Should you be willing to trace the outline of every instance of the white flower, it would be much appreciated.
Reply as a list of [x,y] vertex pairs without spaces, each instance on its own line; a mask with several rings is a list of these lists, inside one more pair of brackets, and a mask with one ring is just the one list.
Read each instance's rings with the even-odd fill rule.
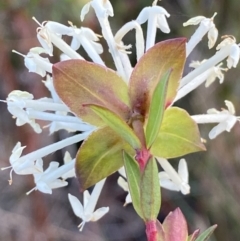
[[136,20],[139,24],[142,24],[146,22],[147,21],[151,21],[152,19],[156,19],[156,22],[155,27],[159,28],[162,32],[167,33],[171,32],[170,31],[166,18],[170,17],[170,15],[163,7],[157,6],[153,6],[151,7],[145,7],[140,13]]
[[49,74],[48,76],[47,74],[46,79],[45,81],[42,81],[47,89],[48,89],[51,94],[51,96],[54,101],[54,102],[61,103],[62,103],[62,102],[59,97],[58,94],[57,94],[53,84],[53,80],[51,76]]
[[151,7],[146,7],[141,11],[136,20],[139,24],[142,24],[148,21],[147,37],[146,42],[146,50],[147,50],[153,46],[155,42],[156,33],[156,29],[159,28],[162,32],[167,33],[171,32],[170,31],[168,24],[166,20],[166,17],[170,17],[170,14],[163,8],[159,6],[154,6],[154,5]]
[[100,208],[95,211],[94,210],[100,194],[105,181],[105,179],[96,184],[90,196],[89,192],[86,189],[83,194],[83,206],[81,203],[76,197],[68,193],[68,197],[74,213],[77,216],[82,219],[82,221],[78,227],[81,232],[86,222],[90,222],[90,221],[94,222],[98,220],[104,216],[109,210],[109,207],[104,207]]
[[[209,87],[216,79],[217,78],[219,79],[219,83],[222,84],[224,80],[224,73],[223,75],[222,71],[226,71],[229,69],[225,68],[221,68],[222,64],[222,63],[219,64],[213,67],[208,70],[208,74],[206,78],[205,87]],[[188,66],[195,68],[196,68],[206,61],[207,60],[204,60],[200,62],[198,61],[194,61]]]
[[[124,167],[121,168],[117,171],[119,172],[121,176],[118,178],[117,182],[120,187],[125,191],[128,192],[127,197],[126,195],[124,206],[125,206],[130,203],[132,202],[131,196],[129,191],[129,187],[127,181],[124,179],[126,179],[126,175]],[[120,177],[122,176],[125,178]]]
[[[9,183],[12,184],[12,171],[14,171],[18,174],[21,175],[34,174],[43,172],[42,165],[42,158],[56,151],[81,141],[88,137],[91,131],[69,137],[65,139],[47,146],[32,152],[21,157],[22,152],[25,147],[21,147],[21,143],[17,143],[12,152],[10,159],[11,166],[2,169],[2,170],[12,168],[10,174],[10,178]],[[61,167],[56,171],[54,175],[58,174],[58,178],[65,174],[73,168],[74,164],[74,159]],[[37,182],[41,179],[37,174],[36,178]],[[53,164],[53,170],[56,164]],[[46,177],[43,176],[44,180]],[[32,189],[36,190],[37,188]]]
[[[210,58],[204,62],[197,68],[189,73],[180,80],[180,88],[181,88],[191,82],[200,75],[205,75],[206,71],[220,63],[220,62],[226,58],[228,58],[228,68],[235,67],[239,59],[239,48],[238,46],[233,39],[229,38],[231,39],[229,40],[224,41],[217,46],[217,50],[219,50]],[[236,50],[233,55],[233,50]],[[187,48],[188,50],[188,45]],[[202,77],[200,80],[201,81]]]
[[[37,29],[37,37],[40,43],[44,49],[46,53],[48,53],[51,57],[53,53],[53,44],[69,57],[75,59],[83,59],[83,57],[70,47],[66,42],[61,39],[62,37],[62,33],[61,35],[60,31],[66,30],[64,25],[58,23],[45,21],[41,25],[33,16],[33,20],[40,26]],[[58,32],[54,32],[55,29]],[[70,28],[68,31],[71,32]]]
[[130,31],[133,29],[137,30],[136,31],[135,40],[136,38],[136,44],[137,60],[139,60],[142,56],[144,53],[144,41],[143,32],[141,27],[137,21],[132,21],[128,23],[127,23],[120,29],[118,31],[115,35],[115,38],[114,36],[117,45],[124,50],[125,53],[127,48],[128,50],[128,46],[124,46],[122,42],[123,37]]
[[59,163],[57,162],[52,162],[50,163],[48,168],[42,173],[33,174],[34,176],[34,181],[36,185],[35,187],[28,192],[27,193],[28,196],[32,191],[37,190],[44,193],[51,194],[52,194],[52,189],[63,187],[68,185],[68,182],[65,181],[59,178],[63,176],[63,175],[67,173],[74,168],[75,163],[75,159],[59,167]]
[[223,109],[221,110],[223,111],[217,111],[217,110],[213,108],[208,110],[207,113],[210,114],[217,114],[219,117],[223,116],[224,118],[221,122],[210,131],[209,136],[210,139],[213,139],[224,131],[226,131],[230,132],[230,131],[235,124],[239,119],[239,118],[235,116],[235,109],[233,105],[230,101],[225,100],[225,103],[228,109],[229,110]]
[[57,34],[57,36],[67,35],[73,37],[72,40],[70,47],[75,51],[76,50],[82,45],[82,46],[89,56],[93,61],[94,62],[103,65],[105,65],[99,55],[103,52],[103,49],[101,44],[96,42],[99,41],[100,36],[94,33],[91,29],[83,27],[79,28],[75,26],[70,22],[69,21],[70,26],[66,26],[62,24],[60,24],[56,22],[49,21],[45,24],[45,28],[48,29]]
[[[174,100],[174,102],[175,102],[185,96],[192,91],[202,84],[204,81],[205,83],[205,87],[209,87],[218,77],[220,84],[222,84],[224,80],[224,74],[221,72],[229,70],[227,68],[223,68],[221,67],[222,63],[219,64],[215,66],[211,67],[204,71],[194,78],[193,78],[189,80],[192,80],[185,85],[180,87],[180,88],[177,93],[177,95]],[[197,61],[193,61],[189,66],[194,68],[197,70],[199,67],[200,69],[202,65],[207,62],[207,60],[203,60],[202,62]]]
[[[65,180],[69,178],[76,177],[75,168],[72,168],[71,170],[66,173],[65,172],[62,176],[62,179]],[[72,161],[72,160],[76,161],[75,160],[74,158],[73,160],[69,152],[67,151],[66,150],[64,157],[64,164],[66,164]]]
[[84,6],[81,11],[80,17],[81,21],[83,21],[85,17],[85,16],[89,11],[90,6],[92,6],[93,7],[98,18],[108,18],[108,16],[109,16],[113,17],[114,15],[112,6],[109,0],[93,0],[84,5]]
[[229,55],[227,59],[227,66],[229,69],[233,67],[236,68],[237,65],[239,61],[240,55],[240,51],[239,47],[236,43],[236,39],[232,36],[224,36],[221,38],[225,39],[217,46],[217,48],[215,49],[220,50],[226,46],[230,46],[230,51]]
[[29,117],[27,112],[25,108],[26,107],[25,103],[27,100],[31,100],[33,99],[33,95],[27,92],[23,91],[15,90],[10,93],[7,98],[8,110],[13,116],[13,118],[16,118],[16,124],[17,126],[21,126],[27,123],[29,123],[36,133],[40,133],[43,131],[42,130],[39,124],[36,123],[34,119],[30,118]]
[[216,13],[215,12],[212,18],[207,18],[203,16],[199,16],[189,19],[187,22],[183,23],[183,25],[184,27],[190,25],[196,25],[200,24],[199,27],[192,36],[187,44],[186,51],[186,56],[187,56],[191,53],[194,48],[202,39],[205,34],[208,33],[208,46],[210,50],[215,44],[218,36],[218,31],[213,22],[213,20],[216,15]]
[[26,175],[30,174],[39,173],[43,172],[43,164],[42,159],[33,160],[31,159],[21,159],[20,157],[22,154],[22,152],[26,146],[21,146],[21,144],[22,143],[18,142],[13,149],[9,160],[11,165],[11,166],[5,168],[1,168],[1,170],[3,170],[11,168],[10,174],[10,178],[9,183],[11,186],[12,182],[12,171],[13,171],[17,174],[22,175]]
[[26,67],[28,68],[29,72],[37,73],[38,74],[42,77],[46,76],[46,72],[52,73],[52,64],[50,63],[48,58],[44,58],[39,55],[43,53],[48,53],[46,50],[40,47],[36,47],[30,49],[27,55],[24,55],[14,50],[12,52],[16,53],[24,57],[24,62]]
[[162,158],[157,158],[158,161],[164,170],[164,171],[159,173],[159,179],[161,187],[174,191],[180,191],[185,195],[190,193],[190,187],[188,183],[189,176],[188,171],[187,164],[185,160],[186,159],[180,159],[178,167],[178,171],[177,173],[174,169],[166,159]]

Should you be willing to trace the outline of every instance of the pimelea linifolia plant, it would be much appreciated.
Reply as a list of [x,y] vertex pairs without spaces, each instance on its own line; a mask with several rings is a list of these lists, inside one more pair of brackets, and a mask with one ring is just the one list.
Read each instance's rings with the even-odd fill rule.
[[[202,16],[194,17],[182,25],[199,25],[189,40],[182,37],[155,43],[155,39],[158,28],[166,34],[171,32],[166,19],[171,16],[165,9],[157,5],[157,1],[142,10],[136,19],[126,24],[114,35],[110,27],[109,18],[115,16],[109,0],[92,0],[83,7],[80,17],[82,22],[91,7],[93,8],[102,30],[101,34],[96,34],[90,28],[76,26],[69,22],[69,26],[50,21],[40,23],[35,19],[38,25],[37,36],[41,46],[32,48],[27,55],[23,55],[26,67],[44,78],[43,83],[51,94],[51,98],[34,99],[33,94],[23,91],[15,90],[10,93],[6,100],[9,112],[16,118],[16,125],[20,126],[28,123],[36,133],[42,133],[42,128],[35,120],[48,120],[50,134],[63,129],[71,133],[80,132],[80,134],[72,134],[67,138],[22,156],[23,146],[18,142],[12,151],[10,158],[11,167],[9,184],[13,182],[12,173],[23,175],[33,175],[36,186],[26,194],[37,190],[50,195],[54,189],[68,185],[67,179],[76,177],[84,197],[83,205],[74,195],[68,194],[69,201],[76,216],[82,219],[79,229],[81,232],[86,222],[97,221],[109,211],[108,206],[94,210],[106,179],[110,175],[118,171],[120,175],[117,183],[128,193],[125,204],[132,203],[135,210],[146,226],[147,241],[206,241],[217,226],[212,226],[200,235],[198,229],[189,237],[186,220],[179,208],[170,213],[161,224],[157,219],[161,206],[161,187],[180,192],[185,195],[190,192],[187,163],[183,158],[179,160],[178,172],[173,168],[168,159],[180,157],[186,154],[206,150],[198,129],[198,124],[213,123],[218,124],[208,133],[211,140],[224,131],[230,131],[238,120],[232,102],[225,100],[227,108],[221,110],[209,109],[206,114],[192,116],[185,110],[174,106],[175,102],[182,98],[205,82],[206,88],[218,78],[221,84],[225,78],[223,72],[236,67],[239,60],[239,46],[233,36],[224,36],[216,48],[216,53],[209,59],[192,62],[189,66],[195,69],[183,77],[186,58],[207,33],[209,49],[214,47],[218,37],[218,32],[213,21],[216,13],[210,19]],[[81,141],[83,143],[73,159],[66,151],[63,165],[59,166],[59,162],[51,162],[46,170],[43,170],[43,158],[49,154]],[[132,66],[129,59],[132,46],[123,43],[123,38],[131,29],[136,31],[136,65]],[[104,50],[99,41],[100,37],[104,38],[115,65],[115,69],[108,68],[101,56]],[[52,56],[54,46],[62,52],[61,61],[53,64],[40,54]],[[82,47],[93,62],[88,62],[76,51]],[[64,34],[72,37],[70,46],[61,38]],[[146,39],[140,25],[148,21]],[[95,184],[91,195],[87,189]],[[159,172],[157,163],[159,163],[163,171]],[[228,67],[222,66],[226,58]]]

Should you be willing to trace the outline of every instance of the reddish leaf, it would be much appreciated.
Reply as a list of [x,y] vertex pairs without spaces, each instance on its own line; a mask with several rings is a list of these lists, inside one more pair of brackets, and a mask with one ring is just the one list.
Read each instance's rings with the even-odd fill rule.
[[179,208],[177,208],[166,217],[162,225],[164,230],[165,236],[165,240],[168,241],[186,241],[188,237],[188,233],[187,224],[184,216]]
[[70,109],[73,113],[88,123],[98,126],[103,126],[103,121],[90,109],[82,105],[86,104],[95,104],[103,106],[109,109],[117,114],[127,121],[129,118],[129,100],[127,86],[121,78],[112,70],[102,66],[82,60],[70,60],[64,61],[58,63],[53,66],[53,76],[55,88],[59,96]]
[[140,113],[142,116],[147,117],[149,111],[150,101],[151,101],[153,92],[158,82],[162,77],[169,69],[173,69],[169,80],[166,101],[166,105],[170,105],[176,95],[179,84],[179,81],[182,75],[184,65],[186,57],[185,48],[186,38],[179,38],[161,42],[157,44],[148,50],[139,61],[135,67],[131,76],[130,81],[130,91],[129,89],[130,96],[131,106],[134,112]]

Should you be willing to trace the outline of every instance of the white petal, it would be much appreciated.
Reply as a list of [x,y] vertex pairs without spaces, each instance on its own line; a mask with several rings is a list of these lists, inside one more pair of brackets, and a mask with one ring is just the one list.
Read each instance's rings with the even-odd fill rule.
[[129,192],[125,199],[125,203],[124,206],[125,206],[130,203],[132,203],[132,201],[130,193]]
[[93,47],[98,54],[104,53],[103,52],[103,48],[101,44],[100,43],[92,42],[91,43],[92,47]]
[[184,27],[190,25],[197,25],[202,21],[207,18],[203,17],[205,16],[198,16],[193,18],[192,18],[187,21],[188,22],[183,23],[183,25]]
[[233,104],[231,104],[233,103],[227,100],[223,101],[225,102],[225,104],[228,108],[229,114],[230,112],[233,116],[235,113],[235,108]]
[[12,151],[12,155],[11,155],[9,160],[11,164],[12,164],[18,160],[18,159],[21,155],[23,150],[26,146],[21,146],[21,144],[19,141],[15,146]]
[[35,47],[31,48],[29,52],[34,53],[39,55],[43,53],[48,54],[48,53],[44,48],[40,47]]
[[62,35],[66,35],[70,34],[73,30],[72,31],[72,27],[69,27],[64,25],[57,22],[52,21],[48,21],[46,25],[44,26],[46,27],[56,34],[61,36]]
[[110,2],[111,1],[106,0],[108,1],[104,1],[104,7],[107,11],[106,12],[109,16],[113,17],[114,15],[114,13],[112,5]]
[[211,108],[207,110],[207,114],[219,114],[220,112],[214,108]]
[[227,125],[226,121],[224,121],[220,123],[212,129],[209,133],[209,138],[212,139],[216,138],[217,136],[226,130],[227,126]]
[[36,183],[37,190],[39,190],[41,192],[49,194],[52,194],[52,189],[44,182],[40,182],[42,181]]
[[59,164],[58,162],[50,162],[49,166],[48,167],[44,172],[45,175],[50,173],[54,171],[58,168]]
[[68,194],[68,198],[73,210],[74,214],[80,218],[83,218],[84,214],[83,206],[82,205],[80,201],[74,196],[70,194]]
[[71,45],[70,45],[73,50],[78,50],[80,48],[81,44],[77,37],[75,36],[77,35],[73,36],[71,43]]
[[216,74],[215,73],[211,71],[211,72],[207,79],[205,83],[205,87],[209,87],[215,80],[216,78]]
[[230,132],[230,131],[237,121],[237,117],[233,116],[229,116],[231,117],[227,118],[226,123],[226,131]]
[[161,14],[162,15],[158,15],[157,20],[157,25],[161,30],[162,32],[166,33],[170,33],[170,29],[169,27],[165,16]]
[[109,207],[104,207],[97,209],[93,214],[91,220],[92,221],[94,222],[98,220],[104,216],[109,210]]
[[183,159],[180,159],[178,167],[178,173],[182,180],[186,183],[188,183],[189,176],[187,164],[185,160],[186,159],[181,158]]
[[92,213],[93,213],[94,210],[97,202],[101,193],[103,186],[106,180],[106,178],[100,181],[95,185],[93,190],[91,194],[91,196],[85,209],[85,214],[88,215]]
[[183,183],[180,188],[181,193],[184,195],[186,195],[190,193],[190,188],[189,184],[185,183]]
[[[51,56],[53,55],[53,46],[50,40],[46,30],[41,30],[37,35],[38,40],[47,53]],[[43,36],[39,35],[41,34],[41,31],[43,31]],[[42,37],[45,36],[45,38]]]
[[121,167],[118,171],[120,175],[124,177],[125,178],[126,178],[126,174],[125,169],[124,167]]
[[42,159],[38,159],[37,161],[36,159],[36,163],[35,166],[38,171],[39,169],[39,172],[43,172],[43,160]]
[[180,191],[179,187],[174,183],[170,180],[166,179],[161,179],[160,182],[160,186],[166,189],[173,191]]
[[88,190],[85,190],[83,194],[83,205],[85,209],[90,199],[90,194]]
[[211,28],[208,32],[208,38],[209,42],[208,40],[208,46],[210,50],[215,44],[218,36],[218,31],[216,27],[215,26]]
[[81,11],[80,16],[81,21],[83,21],[85,17],[85,16],[89,11],[91,4],[91,2],[87,3],[86,3],[83,7]]
[[236,68],[237,65],[239,61],[240,54],[240,50],[238,45],[234,44],[235,45],[232,45],[230,50],[230,54],[227,60],[227,65],[229,69],[233,67]]
[[68,182],[65,181],[60,179],[57,179],[55,180],[50,183],[49,182],[49,187],[52,189],[54,189],[66,186],[68,185]]
[[148,20],[149,16],[149,12],[151,8],[152,7],[145,7],[140,13],[137,18],[136,20],[139,24],[143,24],[144,23]]
[[164,179],[169,179],[170,181],[170,179],[169,175],[164,171],[162,171],[158,173],[158,176],[159,180]]
[[121,177],[119,177],[117,181],[118,184],[124,191],[129,192],[129,190],[128,183]]
[[63,53],[60,55],[60,61],[70,60],[71,58],[67,55]]

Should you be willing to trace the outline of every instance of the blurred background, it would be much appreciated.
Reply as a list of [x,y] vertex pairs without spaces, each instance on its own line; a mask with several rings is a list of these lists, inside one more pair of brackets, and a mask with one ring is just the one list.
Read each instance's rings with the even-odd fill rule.
[[[78,185],[76,180],[70,180],[68,187],[54,190],[52,196],[35,191],[28,196],[24,194],[34,186],[32,176],[13,176],[13,184],[8,186],[9,170],[0,172],[0,240],[9,241],[93,241],[115,241],[119,240],[132,241],[146,241],[143,222],[135,214],[131,205],[122,208],[126,194],[116,183],[118,175],[113,175],[108,178],[97,206],[110,206],[110,212],[96,223],[88,223],[80,234],[77,227],[81,220],[74,216],[67,199],[67,193],[71,193],[81,199],[81,195],[77,192]],[[237,123],[230,133],[225,132],[212,141],[208,140],[208,134],[213,125],[200,126],[201,135],[206,141],[207,152],[189,155],[185,157],[189,165],[191,194],[186,196],[179,193],[162,190],[163,201],[159,219],[162,222],[166,215],[177,207],[181,208],[189,224],[189,233],[198,228],[204,230],[209,226],[215,224],[219,226],[210,240],[215,241],[231,241],[239,240],[240,232],[240,147],[240,127]],[[6,0],[0,2],[0,99],[4,100],[12,90],[25,90],[31,92],[36,99],[50,95],[41,82],[41,77],[33,73],[28,73],[22,57],[11,52],[12,48],[26,55],[30,48],[39,46],[36,36],[36,24],[32,19],[33,15],[40,21],[51,20],[66,24],[69,20],[79,27],[84,26],[92,28],[95,32],[101,34],[99,26],[92,10],[82,24],[79,18],[81,8],[88,1],[78,0],[67,0],[63,1],[53,0]],[[214,21],[219,31],[220,36],[228,34],[233,35],[240,41],[240,33],[239,29],[240,17],[239,13],[240,1],[230,0],[164,0],[160,3],[171,15],[168,22],[172,33],[166,35],[158,31],[157,37],[158,41],[183,36],[190,38],[195,29],[194,25],[183,29],[182,23],[195,16],[202,15],[210,17],[216,12],[218,13]],[[224,107],[224,99],[234,102],[236,113],[240,113],[240,81],[240,67],[225,73],[225,82],[220,86],[217,81],[207,89],[203,85],[176,104],[186,109],[191,114],[197,114],[206,113],[207,109]],[[16,127],[15,122],[7,110],[5,103],[0,102],[0,167],[9,166],[9,157],[13,148],[18,141],[27,146],[23,153],[28,153],[65,137],[66,133],[62,132],[49,136],[47,129],[40,135],[35,134],[30,126]],[[114,18],[109,18],[114,34],[125,23],[136,18],[143,7],[151,5],[153,1],[139,0],[112,1],[115,12]],[[204,38],[188,59],[188,63],[194,60],[200,60],[211,57],[215,50],[207,50],[207,38]],[[52,161],[62,162],[63,152],[57,152],[45,158],[45,163]],[[109,67],[114,66],[106,50],[103,57]],[[125,43],[134,43],[134,32],[124,38]],[[56,49],[52,62],[57,62],[59,54]],[[74,146],[68,149],[73,156],[78,148]],[[176,167],[179,160],[172,160],[172,164]],[[191,70],[186,66],[185,73]],[[135,63],[134,55],[131,63]],[[45,122],[39,122],[44,127]],[[142,25],[145,30],[147,25]]]

